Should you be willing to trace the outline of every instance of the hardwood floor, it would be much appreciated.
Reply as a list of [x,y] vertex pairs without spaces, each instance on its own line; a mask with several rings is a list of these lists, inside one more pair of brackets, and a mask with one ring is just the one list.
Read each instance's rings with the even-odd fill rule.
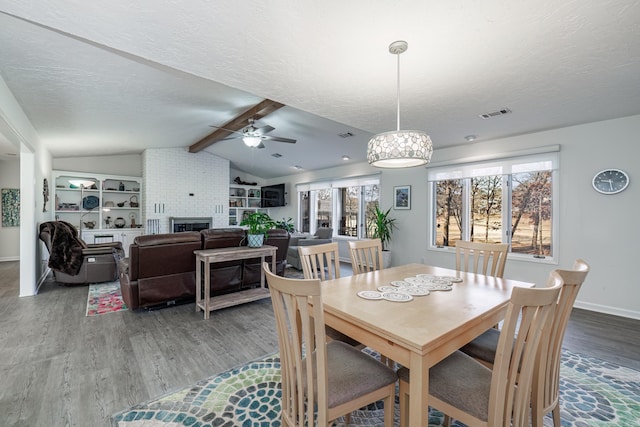
[[[196,314],[193,303],[154,311],[112,313],[95,317],[85,317],[87,286],[64,287],[48,281],[37,296],[19,298],[18,262],[0,262],[0,416],[0,426],[109,426],[108,417],[116,412],[194,383],[199,380],[278,350],[271,301],[264,300],[213,312],[206,322],[201,311]],[[640,321],[605,315],[576,309],[572,314],[565,341],[566,348],[640,370],[640,338],[638,333]]]

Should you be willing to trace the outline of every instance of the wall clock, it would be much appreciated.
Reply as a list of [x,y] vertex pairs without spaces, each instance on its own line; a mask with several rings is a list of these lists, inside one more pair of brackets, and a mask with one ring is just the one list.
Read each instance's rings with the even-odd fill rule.
[[597,173],[593,178],[592,184],[595,190],[603,194],[616,194],[626,189],[629,183],[629,177],[626,172],[618,169],[606,169]]

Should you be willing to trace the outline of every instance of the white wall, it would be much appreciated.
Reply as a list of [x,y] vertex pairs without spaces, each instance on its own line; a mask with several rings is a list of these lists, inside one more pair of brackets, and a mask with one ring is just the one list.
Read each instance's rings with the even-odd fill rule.
[[170,232],[170,217],[213,217],[213,227],[228,227],[229,165],[229,161],[206,152],[190,153],[185,148],[174,148],[170,149],[148,149],[142,154],[143,174],[143,216],[147,219],[160,219],[160,233]]
[[[14,261],[19,260],[20,248],[20,227],[3,227],[0,220],[0,261]],[[13,158],[0,158],[0,189],[20,189],[20,161],[18,157]]]
[[[556,268],[570,268],[576,258],[584,258],[591,266],[591,271],[578,297],[577,307],[640,319],[640,290],[635,265],[640,249],[637,242],[640,235],[640,223],[637,219],[640,196],[640,144],[636,141],[640,130],[640,115],[622,118],[438,150],[434,151],[433,162],[442,162],[524,150],[542,146],[559,144],[561,148],[559,178],[560,190],[557,217],[559,221],[558,266],[545,262],[507,261],[506,277],[544,285],[550,271]],[[453,252],[429,250],[428,210],[426,168],[415,168],[399,170],[377,170],[363,163],[268,180],[267,184],[285,182],[291,190],[290,205],[273,211],[273,218],[297,216],[297,200],[295,196],[295,184],[327,178],[369,174],[376,171],[381,171],[381,207],[388,208],[392,203],[393,186],[412,185],[411,210],[393,210],[399,229],[395,231],[390,247],[393,252],[393,264],[424,262],[451,268],[456,267]],[[595,192],[592,188],[591,181],[594,174],[605,168],[621,168],[629,173],[631,182],[627,190],[617,195],[606,196]]]
[[50,212],[43,212],[43,180],[51,177],[52,162],[50,153],[43,147],[33,126],[4,81],[0,77],[0,131],[6,139],[20,149],[20,189],[21,195],[20,254],[20,296],[28,296],[35,295],[38,286],[43,280],[47,272],[46,262],[48,255],[44,246],[38,239],[38,230],[40,223],[52,219],[54,215]]
[[130,154],[128,155],[121,155],[101,156],[85,157],[57,158],[53,159],[53,170],[71,171],[94,173],[110,175],[115,175],[134,176],[138,177],[142,176],[142,154]]

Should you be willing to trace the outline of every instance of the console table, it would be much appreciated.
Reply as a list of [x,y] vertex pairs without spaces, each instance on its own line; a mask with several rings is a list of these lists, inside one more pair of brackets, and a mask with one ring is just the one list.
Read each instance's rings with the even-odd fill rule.
[[[261,268],[261,274],[260,287],[251,289],[244,290],[214,297],[210,296],[211,277],[210,270],[210,264],[217,262],[231,261],[242,259],[261,258],[261,263],[264,263],[266,256],[272,256],[272,271],[276,271],[276,255],[277,247],[269,245],[264,245],[260,248],[242,247],[238,247],[215,249],[198,250],[194,251],[196,258],[196,303],[195,308],[196,312],[204,310],[204,319],[208,319],[210,311],[271,297],[269,291],[265,286],[265,277],[264,272]],[[201,296],[204,292],[204,298]]]

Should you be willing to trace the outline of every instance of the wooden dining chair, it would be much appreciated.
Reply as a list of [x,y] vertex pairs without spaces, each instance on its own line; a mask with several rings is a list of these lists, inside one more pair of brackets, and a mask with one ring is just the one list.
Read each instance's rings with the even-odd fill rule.
[[338,242],[333,242],[319,245],[305,246],[298,246],[299,255],[305,279],[313,279],[327,280],[340,278],[340,268],[338,246]]
[[348,241],[350,252],[351,264],[354,275],[383,269],[382,244],[380,239],[368,239],[366,240],[360,240]]
[[476,273],[502,278],[504,273],[509,245],[500,243],[484,243],[458,240],[456,243],[456,271],[462,271]]
[[384,427],[393,427],[396,372],[382,363],[344,343],[337,341],[326,342],[320,279],[293,279],[280,277],[270,272],[268,264],[264,262],[263,267],[269,287],[276,321],[280,354],[282,407],[281,418],[283,426],[293,427],[312,426],[329,426],[333,420],[369,404],[382,400],[384,407]]
[[[520,427],[529,426],[529,421],[532,383],[536,367],[537,355],[544,338],[549,332],[554,309],[560,290],[559,285],[551,288],[527,288],[515,287],[512,292],[505,319],[498,343],[494,369],[490,369],[460,351],[457,351],[429,369],[429,405],[445,413],[447,426],[452,417],[471,427]],[[401,426],[407,426],[409,385],[409,370],[403,367],[399,369]]]
[[[535,399],[532,402],[532,420],[534,426],[539,427],[543,426],[543,417],[552,411],[554,427],[560,427],[559,389],[560,377],[561,352],[563,339],[571,312],[578,293],[590,269],[589,265],[582,259],[577,259],[574,263],[572,270],[557,270],[549,277],[548,286],[560,285],[561,289],[548,338],[541,348],[540,357],[533,385]],[[491,329],[486,332],[468,344],[461,348],[461,351],[472,357],[491,368],[494,360],[498,343],[499,331]]]
[[[330,280],[336,278],[340,278],[340,270],[338,246],[337,242],[308,246],[299,246],[298,249],[300,261],[302,265],[303,273],[305,279],[311,279]],[[328,326],[326,328],[326,334],[329,339],[344,342],[352,346],[361,349],[365,347],[362,344],[354,339]]]

